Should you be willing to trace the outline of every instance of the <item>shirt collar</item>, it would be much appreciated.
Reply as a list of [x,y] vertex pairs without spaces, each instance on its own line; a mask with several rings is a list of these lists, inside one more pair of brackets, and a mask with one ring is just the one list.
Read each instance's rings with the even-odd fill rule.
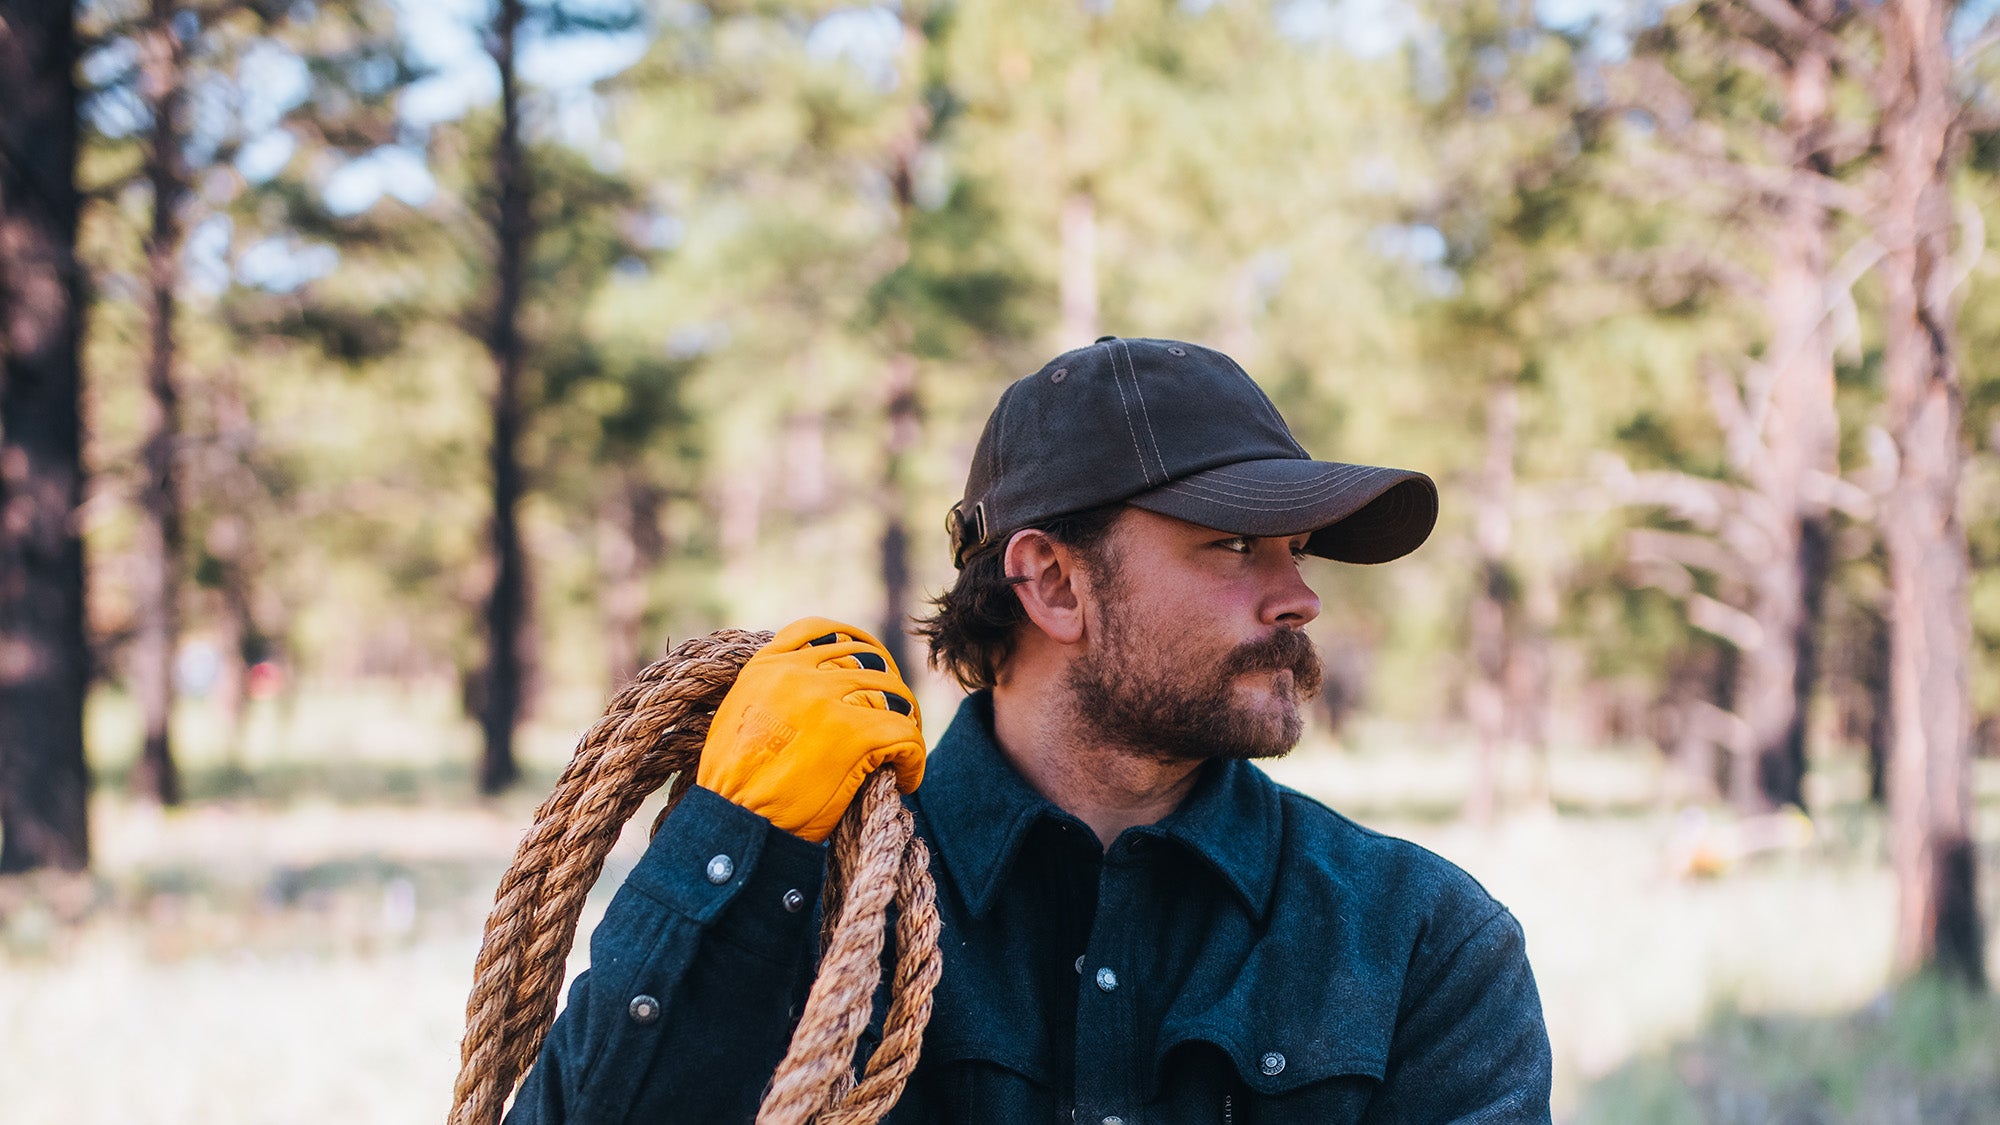
[[[1031,788],[1004,757],[992,735],[992,701],[989,691],[968,696],[928,759],[918,798],[929,822],[929,835],[964,894],[971,916],[982,919],[997,899],[999,887],[1030,829],[1042,818],[1075,819]],[[1279,788],[1262,771],[1246,761],[1211,761],[1182,805],[1161,822],[1141,831],[1174,839],[1202,858],[1232,889],[1250,915],[1261,924],[1270,906],[1283,830]]]

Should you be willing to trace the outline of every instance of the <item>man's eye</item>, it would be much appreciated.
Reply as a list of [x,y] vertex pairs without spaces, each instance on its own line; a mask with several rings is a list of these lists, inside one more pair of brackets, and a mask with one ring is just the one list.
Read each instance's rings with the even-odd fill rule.
[[1307,548],[1303,545],[1298,545],[1290,547],[1290,553],[1294,561],[1301,561],[1308,556]]
[[1250,553],[1251,546],[1247,537],[1234,537],[1220,541],[1216,545],[1224,549],[1235,553],[1244,554]]

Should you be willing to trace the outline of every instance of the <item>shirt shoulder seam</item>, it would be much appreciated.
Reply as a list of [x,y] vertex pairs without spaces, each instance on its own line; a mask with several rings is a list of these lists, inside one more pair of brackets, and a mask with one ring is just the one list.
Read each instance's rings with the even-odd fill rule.
[[[1451,967],[1467,946],[1503,917],[1512,920],[1512,914],[1502,903],[1492,901],[1493,909],[1472,926],[1447,954],[1440,958],[1414,992],[1412,1002],[1419,1002],[1432,991],[1436,983]],[[1408,1004],[1398,1006],[1407,1011]]]

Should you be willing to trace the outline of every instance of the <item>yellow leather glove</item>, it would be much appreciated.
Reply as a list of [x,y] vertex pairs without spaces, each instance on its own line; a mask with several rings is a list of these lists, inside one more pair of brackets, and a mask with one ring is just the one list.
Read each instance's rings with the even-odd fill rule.
[[697,784],[771,821],[775,826],[816,843],[827,838],[869,774],[885,763],[894,767],[901,792],[915,791],[923,777],[925,750],[915,698],[881,643],[861,629],[822,618],[807,618],[790,624],[745,664],[718,709],[697,768]]

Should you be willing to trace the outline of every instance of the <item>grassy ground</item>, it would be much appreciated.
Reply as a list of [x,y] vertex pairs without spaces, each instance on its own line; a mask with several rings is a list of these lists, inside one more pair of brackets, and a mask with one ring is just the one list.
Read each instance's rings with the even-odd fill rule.
[[1718,1011],[1696,1038],[1632,1059],[1589,1089],[1578,1121],[1624,1123],[1850,1121],[1902,1125],[1975,1125],[2000,1119],[2000,1004],[1924,979],[1848,1013],[1826,1016]]
[[[183,729],[194,805],[166,815],[105,794],[93,806],[97,867],[91,878],[0,881],[0,1115],[11,1125],[154,1123],[437,1122],[447,1106],[473,952],[493,885],[583,719],[531,727],[525,742],[531,780],[521,793],[490,804],[467,797],[474,737],[439,695],[386,692],[302,699],[290,713],[265,703],[234,762],[222,756],[212,717],[191,706]],[[1689,823],[1655,804],[1656,764],[1645,752],[1559,752],[1551,762],[1552,806],[1522,803],[1489,830],[1455,821],[1470,763],[1465,753],[1376,730],[1347,751],[1311,746],[1272,767],[1275,775],[1373,826],[1415,839],[1467,867],[1526,925],[1556,1051],[1558,1117],[1584,1121],[2000,1121],[2000,1006],[1931,989],[1886,992],[1893,888],[1883,861],[1879,819],[1856,801],[1853,770],[1821,770],[1822,813],[1811,840],[1691,879],[1674,870]],[[1983,775],[1987,918],[2000,923],[2000,776]],[[130,714],[116,698],[100,701],[92,718],[97,745],[129,745]],[[586,925],[641,848],[630,833],[613,859]],[[108,754],[96,763],[112,794],[126,763]]]

